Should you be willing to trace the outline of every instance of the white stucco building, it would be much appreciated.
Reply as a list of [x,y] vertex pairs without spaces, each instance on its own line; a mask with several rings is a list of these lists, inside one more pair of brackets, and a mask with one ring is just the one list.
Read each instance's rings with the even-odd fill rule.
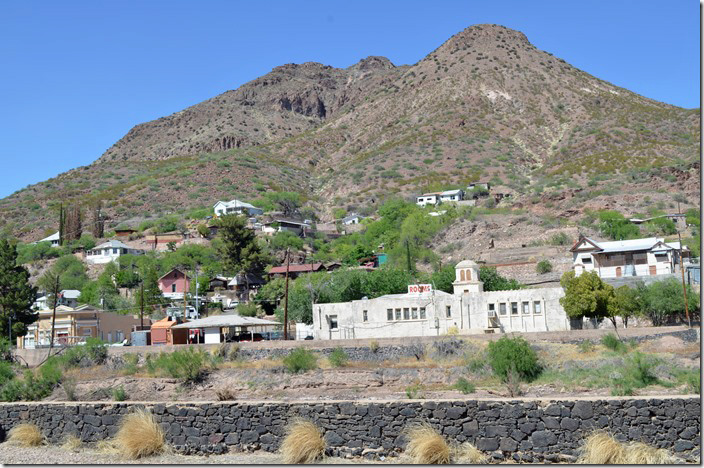
[[[680,242],[674,242],[665,243],[664,239],[655,237],[629,240],[604,242],[585,237],[581,237],[570,250],[573,255],[573,267],[577,276],[583,272],[596,271],[601,278],[614,278],[640,276],[650,276],[671,274],[675,272],[675,265],[679,264],[679,256]],[[685,248],[683,255],[689,251]]]
[[570,330],[570,322],[559,302],[564,293],[562,288],[548,288],[485,292],[479,277],[479,269],[476,263],[466,260],[457,265],[453,294],[433,290],[431,285],[409,285],[409,293],[387,295],[372,299],[364,299],[344,303],[318,304],[313,305],[314,339],[335,339],[431,336],[446,334],[453,326],[460,334],[482,333],[489,331],[498,333],[534,331],[549,331]]
[[138,255],[144,254],[144,250],[132,248],[118,240],[111,240],[97,246],[86,252],[86,261],[95,264],[101,264],[108,263],[112,261],[118,260],[121,255],[129,254]]
[[244,214],[248,216],[254,216],[263,214],[264,210],[256,207],[251,204],[236,199],[229,201],[219,201],[214,204],[214,212],[216,216],[221,216],[229,214]]
[[427,193],[416,197],[416,204],[419,206],[424,207],[429,204],[432,205],[436,205],[440,203],[440,192],[436,192],[434,193]]

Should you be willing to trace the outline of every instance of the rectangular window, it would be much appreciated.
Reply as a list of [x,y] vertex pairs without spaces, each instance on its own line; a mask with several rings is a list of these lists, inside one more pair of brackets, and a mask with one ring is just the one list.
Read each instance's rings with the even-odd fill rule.
[[421,307],[420,310],[420,319],[422,320],[426,319],[426,309],[425,307]]
[[411,309],[411,318],[415,320],[418,319],[418,308],[415,307]]
[[330,329],[333,330],[337,330],[338,328],[338,324],[337,315],[331,315],[330,317],[329,315],[330,325]]
[[392,321],[394,317],[393,316],[393,309],[387,309],[387,321]]
[[540,314],[542,313],[541,302],[539,301],[534,301],[534,313],[536,314]]
[[176,285],[175,283],[171,285],[171,287],[172,291],[170,292],[176,292]]
[[365,310],[363,312],[363,322],[367,322],[368,320],[368,312],[369,311]]
[[585,264],[591,264],[592,262],[592,261],[591,257],[583,257],[582,259],[582,263]]
[[504,316],[507,314],[506,305],[506,303],[500,303],[499,306],[499,315]]
[[488,304],[488,308],[489,316],[492,317],[496,315],[495,306],[495,304],[491,303],[493,304]]
[[120,249],[115,248],[111,249],[113,250],[113,254],[118,254],[118,250]]
[[403,311],[403,319],[405,320],[409,320],[410,318],[410,312],[409,308],[404,308]]
[[525,315],[529,315],[530,313],[530,304],[528,301],[524,301],[522,304],[522,313]]
[[451,317],[451,306],[447,305],[449,306],[446,306],[446,317]]
[[399,308],[395,309],[395,320],[401,320],[401,310],[402,309]]
[[511,302],[511,314],[514,315],[518,315],[518,303],[516,302]]

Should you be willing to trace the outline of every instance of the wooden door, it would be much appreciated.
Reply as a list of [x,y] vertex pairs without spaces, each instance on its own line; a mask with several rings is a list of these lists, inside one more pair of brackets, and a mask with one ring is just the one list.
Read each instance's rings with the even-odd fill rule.
[[656,265],[650,265],[649,268],[649,274],[652,275],[656,275],[657,273],[657,269]]

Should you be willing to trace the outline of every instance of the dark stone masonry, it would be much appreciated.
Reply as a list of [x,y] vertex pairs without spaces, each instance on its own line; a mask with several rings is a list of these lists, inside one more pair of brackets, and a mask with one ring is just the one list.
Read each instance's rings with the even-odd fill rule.
[[700,456],[700,400],[696,398],[654,398],[632,397],[575,400],[469,400],[366,402],[343,401],[319,402],[208,402],[173,404],[157,403],[57,403],[53,402],[0,404],[0,437],[19,422],[31,421],[37,424],[50,442],[58,442],[69,434],[75,434],[85,442],[94,442],[114,436],[122,416],[139,406],[150,409],[164,430],[169,444],[182,453],[222,453],[230,449],[276,451],[284,434],[286,423],[297,416],[315,421],[324,432],[330,455],[395,456],[402,452],[406,442],[402,432],[409,423],[426,421],[443,433],[448,440],[459,442],[469,441],[496,460],[507,459],[529,462],[574,460],[585,435],[598,428],[607,429],[622,441],[641,441],[685,455]]

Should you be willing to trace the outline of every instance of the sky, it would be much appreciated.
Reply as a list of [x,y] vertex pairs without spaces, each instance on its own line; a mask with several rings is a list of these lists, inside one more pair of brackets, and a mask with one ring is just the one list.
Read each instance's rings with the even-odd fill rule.
[[396,65],[415,63],[459,31],[473,24],[494,23],[522,31],[537,48],[547,51],[590,74],[653,99],[686,108],[700,108],[700,4],[693,1],[539,1],[512,0],[298,1],[143,0],[139,1],[3,0],[0,4],[0,156],[4,174],[0,186],[0,197],[78,166],[89,165],[135,125],[170,114],[253,80],[281,64],[314,61],[345,68],[370,55],[386,56]]

